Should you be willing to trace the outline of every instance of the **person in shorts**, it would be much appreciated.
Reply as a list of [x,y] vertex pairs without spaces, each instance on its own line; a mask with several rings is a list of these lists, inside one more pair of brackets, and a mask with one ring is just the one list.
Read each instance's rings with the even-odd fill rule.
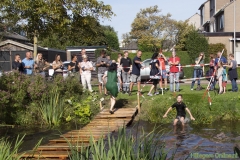
[[[106,56],[106,52],[107,51],[103,50],[102,49],[100,57],[97,58],[96,66],[98,67],[98,74],[99,88],[99,92],[101,95],[102,91],[103,82],[102,78],[105,72],[106,70],[107,72],[109,65],[110,67],[109,61]],[[104,87],[105,95],[107,95],[106,87],[105,89]]]
[[137,83],[138,91],[139,93],[140,91],[141,84],[140,69],[142,69],[143,68],[141,60],[142,51],[139,50],[137,53],[137,56],[133,59],[132,68],[131,82],[130,84],[129,97],[131,94],[134,83]]
[[191,121],[192,120],[196,120],[195,119],[192,115],[189,109],[188,109],[183,101],[183,98],[181,94],[180,93],[177,97],[177,102],[176,102],[170,107],[169,108],[165,114],[164,114],[163,118],[166,118],[169,111],[170,111],[174,108],[176,108],[177,114],[175,119],[174,120],[173,124],[174,126],[177,125],[177,122],[180,121],[182,125],[183,126],[184,126],[184,122],[186,115],[186,110],[190,116]]
[[167,90],[167,73],[165,65],[165,63],[167,60],[167,59],[163,53],[161,52],[160,51],[158,59],[160,63],[160,69],[161,77],[159,83],[160,88],[162,91],[163,87],[163,79],[164,81],[164,89]]

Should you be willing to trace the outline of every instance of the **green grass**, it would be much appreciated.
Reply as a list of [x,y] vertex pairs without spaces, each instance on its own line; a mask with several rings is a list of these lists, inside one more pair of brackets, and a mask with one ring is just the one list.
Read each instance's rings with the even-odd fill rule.
[[[205,95],[205,89],[199,91],[193,90],[195,91],[190,91],[190,84],[180,84],[181,91],[178,93],[172,93],[168,90],[164,95],[160,95],[149,97],[147,94],[150,88],[150,85],[144,87],[142,91],[145,98],[141,98],[142,105],[140,117],[141,119],[155,123],[171,123],[176,116],[176,112],[177,111],[173,110],[169,113],[167,118],[162,118],[167,109],[175,102],[176,102],[176,98],[177,94],[182,94],[184,103],[185,103],[192,113],[196,120],[191,122],[197,124],[209,124],[215,121],[221,120],[228,121],[236,121],[240,120],[240,102],[239,104],[240,97],[239,93],[232,92],[228,92],[220,95],[216,94],[212,91],[210,91],[210,96],[212,101],[212,105],[210,107],[208,100],[208,94]],[[119,93],[116,104],[117,107],[136,107],[137,103],[136,86],[135,86],[131,97],[125,94]],[[231,89],[231,84],[227,84],[227,89]],[[121,102],[122,100],[126,101],[126,106]],[[205,88],[207,87],[207,84],[201,85]],[[189,117],[189,115],[186,116]]]

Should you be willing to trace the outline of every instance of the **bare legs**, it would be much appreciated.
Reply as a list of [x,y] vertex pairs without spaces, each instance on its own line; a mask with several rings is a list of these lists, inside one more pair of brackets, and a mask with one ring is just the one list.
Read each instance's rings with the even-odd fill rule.
[[111,106],[110,107],[110,113],[113,114],[114,113],[113,110],[114,106],[116,102],[116,98],[112,96],[111,95],[110,102]]

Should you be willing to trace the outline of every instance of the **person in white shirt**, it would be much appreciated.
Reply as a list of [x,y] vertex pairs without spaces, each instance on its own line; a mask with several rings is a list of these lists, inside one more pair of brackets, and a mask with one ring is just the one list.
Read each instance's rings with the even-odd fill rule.
[[93,92],[91,84],[91,72],[93,69],[92,63],[89,60],[88,62],[88,58],[87,55],[83,55],[83,60],[80,64],[80,68],[81,80],[83,87],[84,90],[86,90],[86,86],[88,86],[88,90],[91,92]]

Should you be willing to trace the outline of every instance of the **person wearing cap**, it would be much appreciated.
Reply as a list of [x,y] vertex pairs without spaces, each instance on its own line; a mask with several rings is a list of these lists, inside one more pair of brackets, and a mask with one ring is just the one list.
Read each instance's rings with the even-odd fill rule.
[[86,90],[86,86],[87,86],[89,91],[92,92],[93,92],[91,84],[91,72],[93,69],[92,63],[89,60],[88,62],[88,58],[87,55],[83,55],[82,58],[83,56],[83,60],[84,61],[80,62],[80,70],[81,80],[83,87],[84,90]]
[[175,90],[173,88],[174,83],[176,83],[176,91],[179,92],[179,69],[178,65],[180,64],[180,58],[176,56],[176,52],[174,50],[172,53],[172,57],[169,58],[170,72],[169,79],[170,77],[170,90],[171,92],[175,92]]

